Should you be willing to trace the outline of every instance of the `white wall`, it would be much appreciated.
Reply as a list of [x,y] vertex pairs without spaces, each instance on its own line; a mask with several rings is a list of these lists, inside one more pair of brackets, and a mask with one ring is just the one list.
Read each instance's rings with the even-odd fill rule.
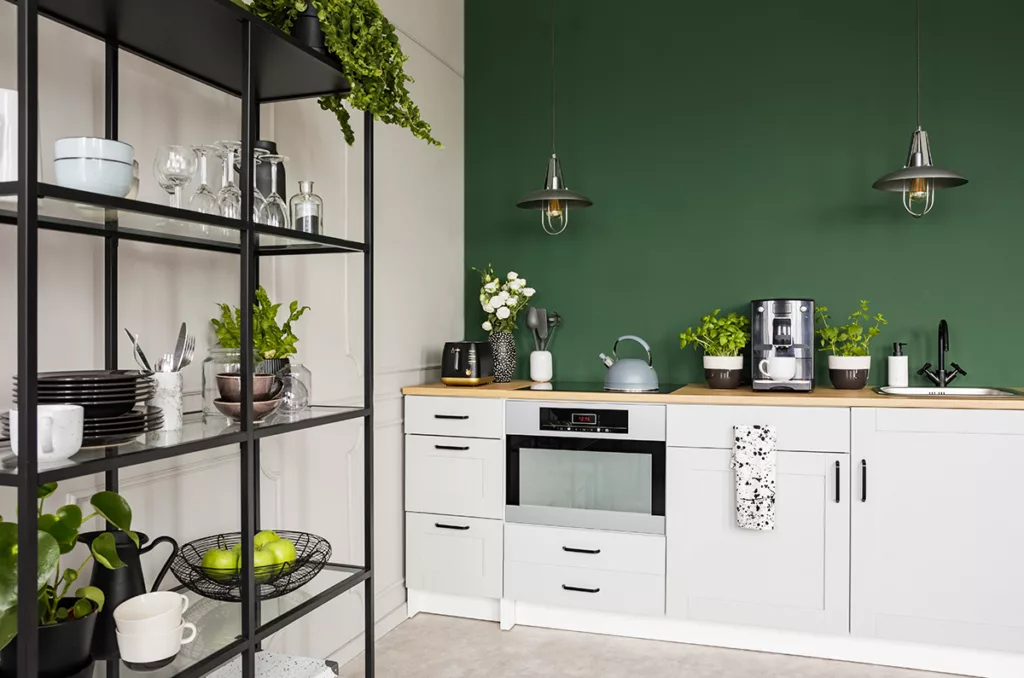
[[[413,96],[445,148],[437,151],[400,129],[376,126],[375,378],[376,382],[376,608],[379,619],[404,605],[402,491],[401,386],[436,379],[442,342],[462,337],[463,223],[463,0],[384,0],[381,7],[401,31]],[[335,562],[362,563],[362,431],[360,422],[274,437],[263,444],[263,524],[317,532],[331,540]],[[313,370],[315,401],[360,400],[362,392],[362,263],[356,254],[265,259],[260,278],[276,300],[299,299],[313,308],[297,325],[301,360]],[[151,353],[168,351],[182,319],[199,332],[199,357],[215,339],[207,329],[217,301],[237,299],[237,257],[122,242],[119,297],[120,324],[138,332]],[[122,52],[121,67],[120,138],[134,145],[141,167],[141,200],[167,199],[152,178],[150,162],[159,144],[208,142],[239,137],[239,101]],[[185,541],[218,531],[238,530],[238,450],[226,448],[124,470],[121,489],[133,506],[137,528]],[[102,248],[99,240],[44,231],[40,237],[40,370],[103,367]],[[311,100],[263,107],[263,138],[274,138],[287,156],[290,193],[301,179],[312,179],[325,202],[325,233],[362,240],[362,113],[354,112],[357,145],[347,148],[334,120]],[[103,135],[103,45],[49,21],[40,22],[41,139],[44,180],[51,180],[52,141],[65,135]],[[270,641],[269,649],[345,659],[358,650],[362,613],[361,586]],[[15,230],[0,226],[0,281],[10,293],[0,296],[0,314],[15,318]],[[0,5],[0,87],[15,88],[15,7]],[[11,321],[0,326],[0,380],[15,372],[16,325]],[[101,476],[62,482],[58,500],[84,500],[103,485]],[[185,373],[186,392],[200,390],[199,362]],[[119,338],[120,366],[133,368],[128,338]],[[15,495],[9,489],[0,494],[0,514],[10,515]],[[0,390],[0,410],[9,407],[9,391]],[[158,565],[154,556],[147,565],[151,577]]]

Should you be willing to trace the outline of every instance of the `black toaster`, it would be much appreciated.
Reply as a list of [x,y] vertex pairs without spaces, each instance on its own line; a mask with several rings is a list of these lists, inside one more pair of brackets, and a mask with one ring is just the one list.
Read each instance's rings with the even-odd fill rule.
[[491,346],[488,341],[463,341],[445,343],[442,359],[442,382],[447,385],[456,386],[475,386],[491,383],[494,378],[493,358]]

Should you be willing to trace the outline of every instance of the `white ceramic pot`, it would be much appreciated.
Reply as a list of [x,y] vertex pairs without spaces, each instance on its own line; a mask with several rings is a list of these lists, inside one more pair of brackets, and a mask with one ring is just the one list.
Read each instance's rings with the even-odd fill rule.
[[54,168],[56,181],[58,186],[117,197],[125,197],[131,189],[133,178],[133,167],[131,161],[125,162],[104,159],[84,158],[65,158],[54,160]]
[[865,387],[869,376],[871,360],[870,356],[828,356],[828,364],[830,380],[835,388],[849,390],[861,389]]
[[533,351],[530,355],[530,376],[532,381],[539,382],[550,382],[553,376],[553,367],[552,354],[548,351]]
[[716,389],[730,389],[739,387],[742,378],[743,356],[709,356],[705,355],[703,359],[704,375],[709,388]]
[[119,141],[101,138],[85,137],[70,137],[56,140],[54,146],[54,159],[75,158],[82,158],[105,159],[131,164],[133,160],[134,151],[132,145]]

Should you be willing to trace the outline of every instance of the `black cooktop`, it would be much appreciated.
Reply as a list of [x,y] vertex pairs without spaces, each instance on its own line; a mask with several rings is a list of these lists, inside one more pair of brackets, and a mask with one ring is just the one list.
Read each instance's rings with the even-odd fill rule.
[[[524,388],[523,390],[568,392],[601,393],[606,392],[621,393],[635,393],[633,392],[605,391],[603,382],[586,382],[554,381],[545,383],[537,383]],[[682,385],[668,384],[662,384],[658,389],[657,393],[670,393],[682,387]],[[650,393],[656,393],[652,390]]]

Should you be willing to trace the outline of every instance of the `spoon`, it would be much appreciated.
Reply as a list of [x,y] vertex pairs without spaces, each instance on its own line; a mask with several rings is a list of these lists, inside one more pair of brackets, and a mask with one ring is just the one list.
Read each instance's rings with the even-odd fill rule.
[[540,318],[537,309],[533,307],[528,309],[526,324],[531,331],[534,344],[534,350],[540,350],[538,330],[540,326]]

